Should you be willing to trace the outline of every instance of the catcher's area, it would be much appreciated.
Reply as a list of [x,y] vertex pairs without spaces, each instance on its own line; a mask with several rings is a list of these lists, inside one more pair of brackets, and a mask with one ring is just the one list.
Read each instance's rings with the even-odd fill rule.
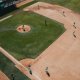
[[[80,80],[80,39],[79,35],[80,37],[80,32],[79,27],[80,29],[80,22],[79,24],[80,19],[77,16],[77,15],[72,12],[72,11],[60,6],[55,5],[51,5],[47,3],[37,2],[39,3],[34,4],[29,7],[24,9],[26,11],[32,11],[41,15],[45,16],[49,18],[57,21],[64,24],[64,26],[66,29],[66,30],[63,35],[62,35],[52,44],[37,58],[35,60],[32,64],[30,68],[31,68],[33,74],[31,75],[26,71],[22,69],[24,67],[19,67],[19,68],[22,72],[33,80]],[[45,70],[47,68],[49,75],[47,74]],[[25,65],[24,61],[20,62],[24,65]],[[75,21],[75,25],[74,23]]]

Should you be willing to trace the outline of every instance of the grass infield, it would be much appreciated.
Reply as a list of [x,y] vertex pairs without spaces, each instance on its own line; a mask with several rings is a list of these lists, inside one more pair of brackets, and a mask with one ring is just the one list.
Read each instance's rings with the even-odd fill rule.
[[[5,49],[12,55],[19,60],[23,59],[24,58],[35,58],[49,46],[54,41],[63,33],[65,29],[64,29],[63,25],[57,22],[42,16],[35,13],[26,12],[22,12],[12,17],[11,18],[4,21],[0,23],[0,45]],[[27,33],[20,33],[16,31],[16,28],[20,25],[22,24],[27,24],[31,26],[31,31]],[[45,25],[45,21],[46,19],[47,26]]]
[[[19,13],[12,17],[2,22],[0,22],[0,46],[1,46],[5,49],[12,55],[17,59],[20,60],[24,58],[35,58],[41,54],[39,53],[41,53],[50,45],[62,34],[65,30],[63,26],[63,24],[57,22],[40,15],[36,14],[37,13],[27,12],[23,12]],[[28,78],[19,71],[10,60],[8,60],[5,56],[0,53],[0,68],[10,79],[11,80],[12,80],[11,75],[11,73],[14,73],[15,75],[15,80],[29,80],[29,78]],[[23,24],[25,25],[29,25],[31,27],[31,31],[27,33],[21,33],[17,32],[16,28],[20,25],[24,25]],[[46,21],[46,26],[45,23],[45,19]]]

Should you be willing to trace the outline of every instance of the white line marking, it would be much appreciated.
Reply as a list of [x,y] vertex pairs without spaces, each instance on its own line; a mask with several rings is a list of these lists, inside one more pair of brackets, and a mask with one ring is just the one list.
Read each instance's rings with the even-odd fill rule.
[[33,73],[33,77],[34,75],[38,80],[42,80],[37,74]]
[[2,19],[0,19],[0,23],[1,22],[13,16],[14,15],[10,15]]

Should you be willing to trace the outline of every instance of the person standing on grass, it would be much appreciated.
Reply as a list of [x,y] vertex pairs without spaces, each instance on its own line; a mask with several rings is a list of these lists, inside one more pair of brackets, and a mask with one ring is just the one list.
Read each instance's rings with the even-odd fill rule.
[[40,7],[38,4],[38,9],[39,11]]
[[13,80],[15,80],[15,76],[13,72],[11,75],[12,79]]
[[47,20],[45,18],[45,26],[47,26]]

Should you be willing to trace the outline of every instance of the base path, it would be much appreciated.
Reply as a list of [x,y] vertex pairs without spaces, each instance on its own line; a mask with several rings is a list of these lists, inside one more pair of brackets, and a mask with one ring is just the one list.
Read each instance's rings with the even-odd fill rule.
[[19,7],[28,3],[32,2],[34,0],[25,0],[21,1],[21,2],[16,4],[16,7]]
[[[37,73],[41,80],[80,80],[80,22],[79,22],[80,20],[75,13],[74,13],[70,10],[66,8],[56,5],[52,5],[47,3],[40,2],[36,2],[38,3],[32,5],[27,8],[24,9],[24,11],[32,11],[41,15],[45,16],[49,18],[57,21],[64,24],[64,26],[66,30],[58,39],[54,42],[42,53],[41,54],[37,59],[36,57],[36,60],[32,66],[31,69]],[[50,75],[50,77],[47,75],[45,71],[46,67],[48,67],[48,71]],[[75,25],[74,23],[75,21]],[[35,80],[37,80],[36,78]]]

